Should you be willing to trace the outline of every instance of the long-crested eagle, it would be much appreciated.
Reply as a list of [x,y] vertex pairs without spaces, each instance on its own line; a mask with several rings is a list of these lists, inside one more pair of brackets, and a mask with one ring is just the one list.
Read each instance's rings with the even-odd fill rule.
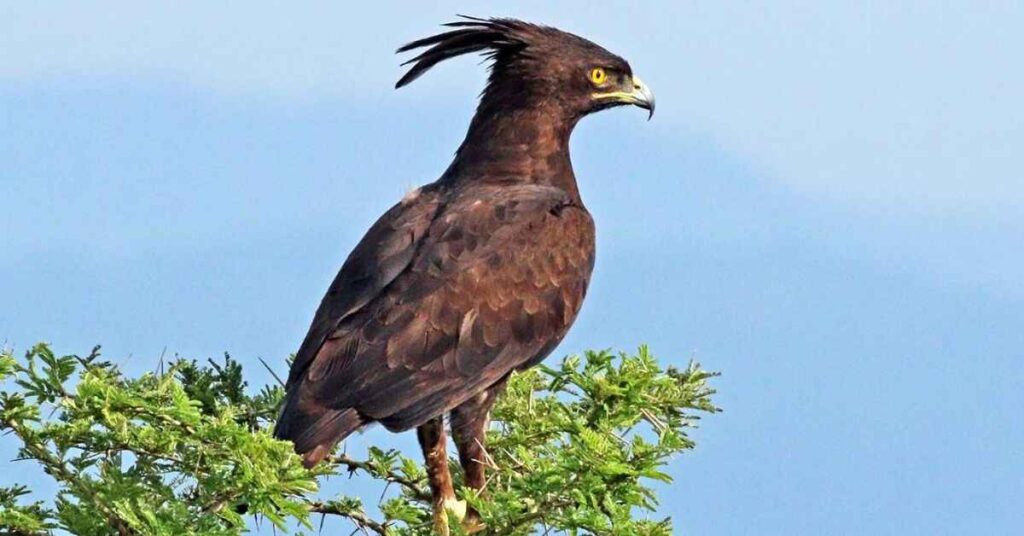
[[[577,122],[589,113],[620,105],[635,105],[654,113],[654,97],[624,59],[581,37],[549,27],[514,20],[466,18],[446,25],[450,30],[402,46],[397,52],[426,49],[406,63],[413,65],[395,86],[404,87],[442,60],[483,51],[491,61],[489,78],[466,136],[449,167],[438,180],[413,191],[378,219],[350,254],[323,299],[291,368],[275,436],[292,441],[308,467],[326,458],[340,440],[369,423],[378,422],[394,433],[415,428],[424,454],[437,520],[444,525],[445,509],[466,508],[455,497],[447,462],[444,417],[447,413],[468,487],[484,488],[484,435],[490,410],[511,372],[538,364],[558,345],[575,319],[585,295],[595,259],[594,222],[581,200],[570,159],[569,138]],[[466,524],[478,522],[470,510]]]

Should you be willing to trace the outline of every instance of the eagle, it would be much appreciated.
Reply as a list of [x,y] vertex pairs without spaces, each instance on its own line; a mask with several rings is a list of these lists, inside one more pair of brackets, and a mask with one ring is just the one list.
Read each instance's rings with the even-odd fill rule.
[[634,105],[654,113],[655,97],[624,59],[581,37],[554,28],[513,19],[462,17],[441,33],[402,45],[398,53],[421,49],[396,85],[396,90],[412,82],[441,61],[467,54],[482,53],[490,60],[490,74],[463,142],[440,179],[411,191],[373,224],[345,261],[318,308],[292,364],[274,435],[292,442],[308,468],[326,459],[344,437],[374,422],[395,433],[415,428],[425,459],[435,518],[440,531],[447,534],[447,510],[453,511],[471,528],[481,520],[455,497],[447,462],[444,418],[447,414],[467,486],[481,491],[485,483],[485,436],[491,409],[511,373],[538,364],[561,342],[582,306],[595,261],[595,225],[581,198],[570,158],[569,139],[578,121],[590,113],[622,105]]

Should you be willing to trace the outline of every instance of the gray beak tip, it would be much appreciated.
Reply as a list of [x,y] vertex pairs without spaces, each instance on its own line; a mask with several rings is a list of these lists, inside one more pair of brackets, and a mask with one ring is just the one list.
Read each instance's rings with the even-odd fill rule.
[[633,77],[634,91],[634,103],[649,111],[648,121],[650,121],[653,116],[655,108],[655,98],[653,93],[647,85],[642,82],[639,77]]

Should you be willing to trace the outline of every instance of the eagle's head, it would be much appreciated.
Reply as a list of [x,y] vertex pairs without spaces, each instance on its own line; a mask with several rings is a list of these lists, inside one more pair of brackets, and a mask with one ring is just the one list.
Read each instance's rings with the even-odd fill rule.
[[447,24],[452,30],[412,42],[398,49],[401,53],[423,47],[427,49],[405,63],[413,65],[395,86],[401,88],[441,61],[467,53],[484,52],[492,59],[490,78],[481,98],[481,108],[506,111],[543,104],[553,112],[562,113],[572,122],[589,113],[620,105],[633,105],[649,110],[649,118],[653,115],[655,100],[651,91],[633,72],[628,62],[598,45],[581,37],[552,28],[510,19],[483,19],[463,17],[467,20]]

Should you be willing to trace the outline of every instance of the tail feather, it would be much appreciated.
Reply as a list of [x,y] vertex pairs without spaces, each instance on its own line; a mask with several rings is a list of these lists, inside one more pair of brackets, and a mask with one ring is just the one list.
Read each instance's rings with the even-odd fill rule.
[[280,439],[290,440],[294,443],[296,452],[302,456],[304,466],[310,469],[329,455],[340,441],[365,424],[365,420],[354,408],[330,409],[321,407],[314,411],[299,408],[289,397],[284,406],[275,428],[274,435]]

